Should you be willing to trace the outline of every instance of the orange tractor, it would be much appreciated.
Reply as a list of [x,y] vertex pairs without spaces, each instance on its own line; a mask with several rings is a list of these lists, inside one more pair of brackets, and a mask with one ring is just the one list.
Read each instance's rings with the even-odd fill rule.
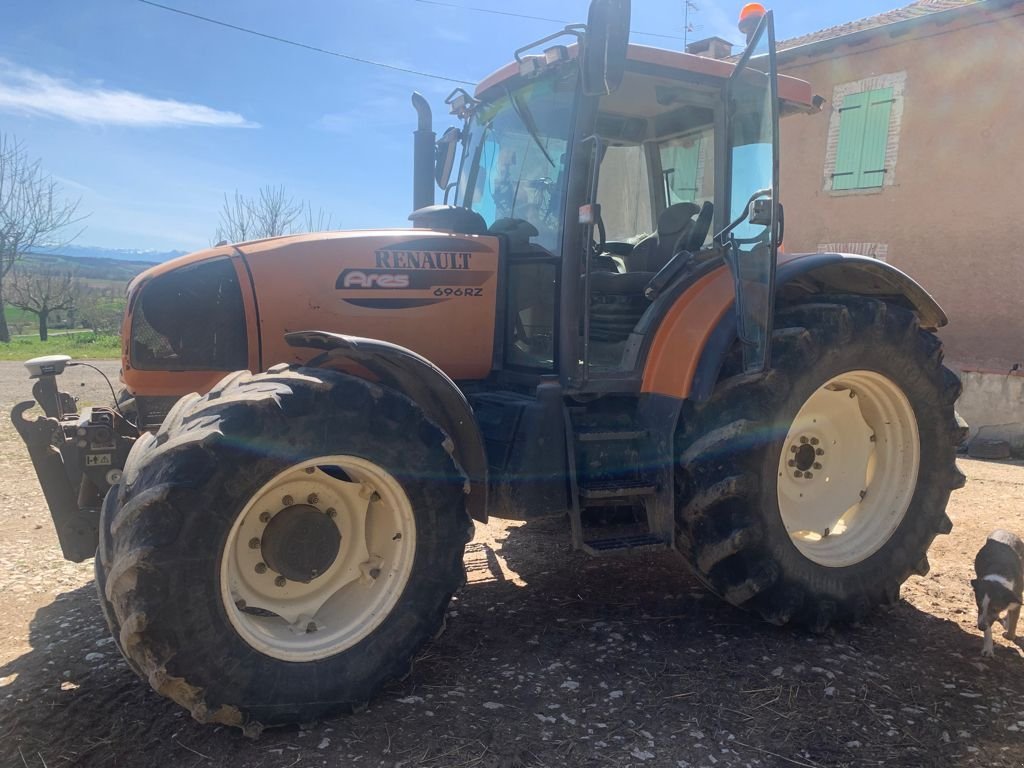
[[793,622],[816,629],[862,618],[877,604],[895,601],[908,575],[927,572],[930,541],[951,528],[944,507],[964,478],[955,467],[957,377],[944,367],[937,330],[947,318],[923,288],[885,262],[841,254],[783,255],[778,150],[778,117],[820,108],[808,83],[776,73],[772,14],[755,5],[744,10],[748,47],[735,63],[628,44],[629,2],[593,0],[589,20],[523,48],[471,94],[458,88],[447,101],[459,123],[435,142],[429,106],[418,94],[412,229],[318,233],[219,246],[154,267],[131,282],[123,331],[123,395],[114,406],[77,410],[56,383],[69,357],[29,361],[42,418],[24,419],[33,402],[17,405],[12,416],[31,453],[67,559],[93,557],[101,602],[119,648],[136,672],[199,719],[247,728],[311,719],[364,704],[388,681],[406,674],[416,653],[440,631],[450,597],[464,582],[463,553],[476,520],[566,517],[575,547],[595,556],[671,549],[711,591],[777,625]]

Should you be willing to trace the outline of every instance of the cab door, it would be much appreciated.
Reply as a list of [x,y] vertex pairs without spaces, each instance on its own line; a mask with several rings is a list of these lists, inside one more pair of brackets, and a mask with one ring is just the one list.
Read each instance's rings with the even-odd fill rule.
[[780,235],[778,117],[777,76],[773,16],[769,10],[762,18],[744,54],[726,87],[726,171],[725,176],[730,224],[719,237],[735,282],[735,306],[738,334],[742,344],[744,372],[759,372],[770,366],[770,344],[774,303],[776,262]]

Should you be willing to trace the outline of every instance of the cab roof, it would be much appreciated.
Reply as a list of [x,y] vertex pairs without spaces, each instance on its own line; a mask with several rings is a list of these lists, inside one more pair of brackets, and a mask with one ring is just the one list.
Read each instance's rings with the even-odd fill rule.
[[[728,79],[735,70],[735,62],[700,56],[688,53],[634,44],[629,44],[626,62],[651,65],[673,70],[724,79]],[[778,97],[798,108],[813,109],[813,91],[809,82],[785,75],[778,75]],[[520,71],[518,63],[513,61],[500,68],[481,81],[475,90],[475,96],[479,98],[489,90],[518,76]],[[569,56],[574,59],[578,54],[579,45],[568,46]]]

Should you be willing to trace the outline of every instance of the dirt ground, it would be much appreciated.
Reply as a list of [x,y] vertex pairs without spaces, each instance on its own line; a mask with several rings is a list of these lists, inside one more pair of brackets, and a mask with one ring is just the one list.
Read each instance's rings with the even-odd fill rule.
[[[1024,656],[1020,647],[998,637],[995,659],[982,660],[970,586],[974,554],[994,526],[1024,531],[1024,464],[960,461],[970,481],[952,500],[953,534],[939,538],[931,551],[931,573],[908,581],[902,602],[855,628],[846,627],[821,636],[766,626],[705,593],[673,556],[594,560],[572,551],[563,523],[480,525],[466,557],[470,582],[450,608],[448,631],[421,656],[410,679],[389,688],[362,714],[294,728],[271,730],[255,742],[230,729],[200,725],[133,675],[111,644],[94,595],[92,565],[63,562],[28,457],[5,417],[0,431],[0,767],[55,768],[62,766],[237,766],[245,768],[320,766],[511,768],[515,766],[614,766],[730,768],[734,766],[1024,766]],[[5,412],[30,391],[20,364],[0,362],[0,402]],[[106,386],[93,371],[74,368],[63,381],[86,401],[104,402]],[[101,368],[116,375],[117,363],[103,363]]]

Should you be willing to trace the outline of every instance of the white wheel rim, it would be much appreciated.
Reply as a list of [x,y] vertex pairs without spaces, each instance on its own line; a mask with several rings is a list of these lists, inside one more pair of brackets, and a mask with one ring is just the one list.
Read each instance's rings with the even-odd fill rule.
[[845,567],[867,559],[887,542],[902,521],[915,491],[920,463],[920,441],[916,417],[908,398],[894,382],[878,372],[859,370],[836,376],[813,393],[800,409],[787,434],[779,461],[777,495],[782,520],[796,548],[813,562],[830,567]]
[[[310,661],[334,655],[354,646],[377,628],[390,613],[407,584],[414,560],[416,531],[412,507],[402,487],[392,475],[370,461],[354,456],[327,456],[299,463],[277,475],[258,491],[235,520],[223,550],[220,573],[222,603],[233,627],[249,645],[268,656],[289,661]],[[268,565],[260,542],[270,520],[293,504],[316,508],[334,523],[341,537],[338,552],[330,566],[307,583],[286,579]],[[349,480],[336,477],[339,469]]]

